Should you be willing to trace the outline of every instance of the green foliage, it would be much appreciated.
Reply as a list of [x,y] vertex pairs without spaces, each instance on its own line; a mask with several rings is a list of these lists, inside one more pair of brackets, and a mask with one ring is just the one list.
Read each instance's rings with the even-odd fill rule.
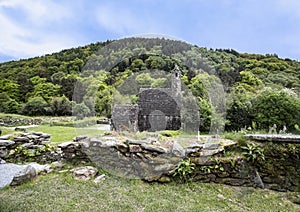
[[257,161],[265,160],[264,151],[265,150],[257,145],[253,144],[248,144],[245,146],[241,146],[242,151],[243,150],[242,154],[245,156],[246,160],[252,163],[255,163]]
[[290,94],[287,90],[279,90],[279,91],[272,89],[264,89],[253,101],[253,111],[256,122],[260,128],[267,129],[275,124],[279,127],[286,125],[288,129],[289,128],[293,128],[294,125],[300,122],[300,103],[299,99],[295,96]]
[[230,132],[226,132],[223,134],[224,138],[232,140],[238,142],[239,145],[245,145],[246,141],[246,138],[245,140],[244,135],[247,133],[245,132],[240,132],[242,131],[235,132],[237,131],[234,131]]
[[98,88],[96,101],[95,106],[95,112],[100,116],[102,116],[111,117],[111,113],[112,97],[114,90],[115,89],[111,86],[108,86],[104,84]]
[[14,159],[12,160],[23,161],[29,161],[33,159],[31,158],[41,155],[42,153],[54,151],[53,146],[52,146],[47,143],[44,146],[40,147],[30,150],[29,150],[25,148],[21,145],[17,146],[10,154],[10,158]]
[[64,96],[62,97],[54,97],[51,102],[51,111],[54,116],[67,116],[72,115],[72,104],[69,100],[69,99]]
[[221,162],[218,158],[211,158],[211,159],[214,163],[214,165],[208,165],[202,166],[200,167],[200,171],[202,171],[204,173],[209,174],[213,172],[215,173],[224,172],[225,170]]
[[[299,116],[300,73],[300,62],[289,59],[282,59],[274,54],[261,55],[255,54],[242,54],[230,49],[209,49],[188,45],[182,42],[164,39],[128,38],[119,43],[115,42],[114,48],[105,48],[104,57],[96,54],[99,49],[110,43],[110,41],[92,44],[82,47],[74,48],[43,56],[23,60],[0,63],[0,112],[21,113],[36,115],[40,114],[51,115],[69,115],[69,106],[65,106],[65,109],[58,109],[60,104],[60,98],[64,96],[69,100],[64,102],[68,105],[73,101],[78,104],[83,102],[92,111],[99,115],[111,117],[111,109],[112,95],[116,87],[122,83],[135,72],[146,70],[153,70],[157,69],[169,72],[174,68],[175,64],[179,66],[182,71],[182,79],[199,102],[200,120],[200,131],[207,131],[220,119],[213,113],[219,110],[218,106],[211,104],[214,93],[214,84],[222,82],[228,98],[227,107],[226,130],[238,130],[249,127],[255,122],[256,129],[266,129],[276,123],[278,127],[287,126],[288,130],[293,131],[295,125],[300,123]],[[143,73],[136,78],[138,87],[166,87],[167,82],[162,78]],[[41,111],[19,110],[19,106],[23,105],[23,109],[30,106],[34,97],[41,97],[48,105],[41,104]],[[129,102],[137,102],[137,96],[127,96]],[[271,92],[265,92],[265,87],[270,87]],[[77,94],[72,96],[76,84]],[[111,70],[104,70],[105,67],[111,67]],[[124,58],[121,62],[119,58]]]
[[204,98],[198,98],[199,110],[200,114],[200,131],[205,131],[205,132],[209,131],[211,124],[211,120],[213,111],[212,110],[212,106],[210,102]]
[[59,93],[60,85],[55,85],[49,82],[50,83],[39,83],[34,86],[34,90],[32,96],[35,97],[41,97],[48,103],[50,103],[51,99],[56,96],[59,96]]
[[222,164],[221,165],[221,161],[218,159],[216,158],[214,159],[215,165],[213,166],[214,170],[224,172],[225,170]]
[[15,100],[9,97],[6,92],[2,92],[4,93],[0,93],[0,112],[5,113],[18,113],[20,108],[20,107],[19,103]]
[[253,87],[256,87],[262,85],[262,81],[254,76],[251,72],[245,71],[241,71],[240,73],[242,80],[241,78],[241,83],[244,83]]
[[212,170],[213,166],[201,166],[200,169],[203,173],[210,174]]
[[166,130],[159,133],[163,136],[170,137],[175,137],[179,135],[180,131],[176,130],[178,131],[170,130]]
[[4,79],[0,80],[0,93],[6,93],[9,97],[10,98],[16,100],[18,100],[20,96],[18,95],[20,95],[19,90],[19,84],[16,83],[11,80],[7,79]]
[[48,103],[41,97],[36,97],[29,99],[29,101],[23,106],[22,110],[22,114],[32,116],[39,116],[46,115],[50,113],[50,109]]
[[174,176],[179,176],[179,177],[183,182],[187,182],[189,175],[192,174],[195,168],[195,164],[189,159],[188,160],[184,160],[180,161],[176,168],[175,167],[175,171],[173,175]]
[[79,103],[81,104],[76,104],[73,108],[73,115],[78,119],[82,119],[89,116],[90,114],[90,109],[83,103]]

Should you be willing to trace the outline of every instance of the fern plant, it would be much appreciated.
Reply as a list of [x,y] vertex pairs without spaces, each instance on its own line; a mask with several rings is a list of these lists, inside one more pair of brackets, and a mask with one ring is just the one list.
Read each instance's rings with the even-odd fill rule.
[[264,151],[262,148],[254,144],[248,144],[245,146],[240,147],[244,150],[243,151],[242,154],[244,155],[247,161],[254,163],[259,160],[265,160]]
[[189,175],[192,174],[195,168],[195,164],[189,159],[188,160],[184,160],[180,161],[176,168],[175,167],[175,171],[173,175],[174,176],[179,176],[180,179],[185,182],[187,181]]

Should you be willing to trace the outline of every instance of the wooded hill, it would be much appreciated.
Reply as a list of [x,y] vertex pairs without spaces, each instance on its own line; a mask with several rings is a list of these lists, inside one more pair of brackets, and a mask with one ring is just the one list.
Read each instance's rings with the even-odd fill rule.
[[[0,63],[0,112],[9,113],[18,113],[28,115],[71,115],[73,106],[74,113],[79,114],[83,117],[93,115],[93,110],[99,116],[111,116],[112,95],[117,87],[135,73],[146,70],[162,70],[170,73],[177,64],[182,72],[182,80],[197,99],[200,112],[200,130],[208,130],[212,121],[212,114],[218,111],[218,106],[213,105],[207,91],[212,81],[220,81],[226,93],[226,130],[238,130],[245,126],[257,129],[267,129],[275,123],[279,128],[286,125],[289,131],[299,130],[300,120],[300,62],[286,58],[282,59],[275,54],[264,55],[241,53],[231,49],[209,49],[191,45],[184,42],[155,38],[127,38],[123,40],[100,42],[47,55],[23,60]],[[166,83],[163,78],[156,78],[144,72],[134,79],[139,87],[163,87]],[[132,102],[136,101],[133,95]]]

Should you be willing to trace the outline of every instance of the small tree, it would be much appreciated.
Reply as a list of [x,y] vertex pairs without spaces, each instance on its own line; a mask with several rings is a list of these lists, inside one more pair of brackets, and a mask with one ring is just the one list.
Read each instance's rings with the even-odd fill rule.
[[7,95],[7,93],[3,92],[5,93],[0,93],[0,112],[7,113],[18,113],[19,111],[19,103],[15,100],[11,98]]
[[297,97],[291,93],[288,92],[288,90],[276,90],[269,88],[262,91],[253,101],[253,113],[255,117],[255,120],[258,124],[260,128],[267,129],[275,124],[281,127],[285,125],[289,128],[293,128],[295,124],[299,123],[300,109],[300,103]]
[[49,112],[49,106],[45,100],[43,98],[39,97],[36,97],[29,99],[29,101],[24,105],[22,109],[22,113],[26,115],[32,116],[47,115]]
[[90,112],[89,108],[83,103],[79,103],[81,104],[76,104],[73,108],[73,115],[76,116],[77,119],[82,119],[88,116],[89,116]]
[[71,115],[72,113],[72,105],[70,101],[64,96],[62,97],[54,97],[52,100],[51,104],[51,108],[53,115],[58,116],[62,116]]

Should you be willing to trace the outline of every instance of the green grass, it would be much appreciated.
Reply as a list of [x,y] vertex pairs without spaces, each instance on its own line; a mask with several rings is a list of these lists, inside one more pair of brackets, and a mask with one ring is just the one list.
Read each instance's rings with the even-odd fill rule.
[[30,117],[22,115],[16,114],[10,114],[0,113],[0,119],[7,118],[30,118]]
[[15,131],[13,129],[6,127],[1,127],[2,133],[2,135],[11,134],[13,134]]
[[40,125],[40,126],[29,128],[30,131],[41,132],[47,133],[52,135],[51,138],[51,142],[56,143],[60,143],[70,141],[72,141],[74,137],[78,136],[79,135],[98,136],[104,132],[104,131],[91,127],[81,128],[68,127],[58,126]]
[[54,173],[38,177],[33,181],[22,185],[18,187],[8,187],[0,190],[0,211],[87,211],[300,211],[300,206],[292,203],[288,200],[288,193],[282,193],[266,190],[242,187],[232,187],[223,185],[215,184],[192,183],[186,184],[177,184],[174,182],[168,184],[148,183],[138,180],[131,180],[108,176],[106,180],[99,184],[94,184],[92,181],[82,182],[75,181],[69,173]]

